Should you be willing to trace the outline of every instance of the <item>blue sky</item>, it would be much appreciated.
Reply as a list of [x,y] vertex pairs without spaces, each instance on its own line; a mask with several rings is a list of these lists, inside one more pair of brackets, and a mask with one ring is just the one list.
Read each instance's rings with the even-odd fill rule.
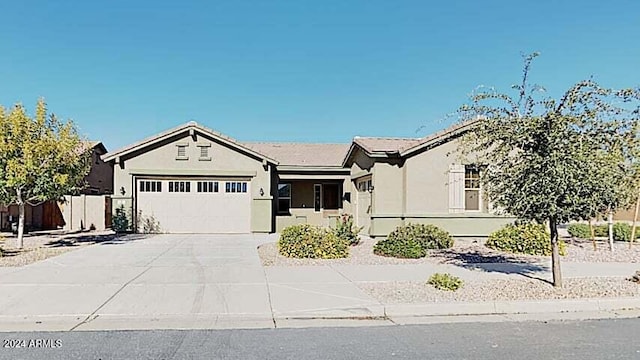
[[547,88],[550,95],[557,95],[574,83],[591,75],[605,87],[628,87],[640,85],[640,0],[437,1],[367,0],[276,1],[129,1],[37,1],[21,0],[2,3],[2,29],[0,36],[0,104],[8,106],[20,101],[32,110],[38,97],[44,97],[52,111],[60,117],[73,119],[87,137],[103,141],[111,150],[192,119],[242,141],[348,142],[354,136],[424,136],[449,125],[452,120],[442,120],[468,99],[469,93],[480,84],[505,90],[520,79],[522,52],[540,51],[542,55],[534,63],[532,79]]

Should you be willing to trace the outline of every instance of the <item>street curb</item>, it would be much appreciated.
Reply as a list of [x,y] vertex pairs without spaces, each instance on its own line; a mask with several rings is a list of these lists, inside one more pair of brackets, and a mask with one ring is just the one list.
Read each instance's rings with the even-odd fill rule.
[[640,310],[640,298],[635,297],[617,298],[605,299],[599,298],[577,299],[539,300],[515,301],[462,302],[436,303],[396,304],[385,305],[385,316],[390,317],[446,316],[479,315],[533,314],[550,313],[585,312],[625,310]]

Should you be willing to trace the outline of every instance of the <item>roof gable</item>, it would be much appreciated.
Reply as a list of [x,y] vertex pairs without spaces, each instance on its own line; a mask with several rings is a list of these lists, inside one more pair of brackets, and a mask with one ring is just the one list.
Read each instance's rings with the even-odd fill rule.
[[343,162],[343,166],[348,166],[350,159],[356,150],[360,149],[368,156],[374,158],[400,157],[404,158],[412,156],[420,152],[440,145],[460,136],[471,129],[478,119],[476,119],[453,125],[448,128],[422,138],[395,138],[373,137],[354,137],[352,144],[344,158]]
[[223,144],[254,156],[258,158],[274,164],[279,164],[276,160],[244,145],[233,139],[220,133],[191,121],[187,123],[163,132],[117,150],[106,154],[102,157],[104,161],[112,161],[119,157],[143,150],[165,140],[185,132],[192,133],[198,132]]

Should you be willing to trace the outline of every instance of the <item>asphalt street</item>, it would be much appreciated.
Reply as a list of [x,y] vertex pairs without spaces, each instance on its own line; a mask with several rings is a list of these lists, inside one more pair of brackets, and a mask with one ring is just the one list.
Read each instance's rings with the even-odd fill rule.
[[200,330],[108,331],[0,333],[4,346],[0,351],[0,359],[45,359],[49,360],[66,359],[264,359],[512,359],[640,359],[640,319],[545,322],[470,323],[399,326],[245,330]]

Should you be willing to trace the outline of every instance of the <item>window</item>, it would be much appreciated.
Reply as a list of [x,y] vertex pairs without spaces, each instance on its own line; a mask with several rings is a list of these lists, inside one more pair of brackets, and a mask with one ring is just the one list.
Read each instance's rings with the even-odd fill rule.
[[322,184],[322,208],[326,210],[337,210],[342,207],[341,185],[337,184]]
[[225,192],[228,193],[246,193],[247,191],[247,182],[227,182],[225,185]]
[[198,181],[197,184],[197,192],[206,193],[213,193],[213,192],[217,193],[219,190],[219,186],[217,181]]
[[140,181],[139,191],[142,192],[162,192],[162,185],[161,181]]
[[278,195],[277,212],[281,214],[287,214],[290,212],[291,202],[291,183],[279,183],[278,186]]
[[183,143],[181,144],[177,144],[177,153],[176,160],[188,160],[187,151],[188,144],[187,143]]
[[190,192],[190,181],[170,181],[169,184],[169,192]]
[[465,166],[465,211],[480,211],[481,198],[480,189],[480,171],[478,167],[474,166]]

